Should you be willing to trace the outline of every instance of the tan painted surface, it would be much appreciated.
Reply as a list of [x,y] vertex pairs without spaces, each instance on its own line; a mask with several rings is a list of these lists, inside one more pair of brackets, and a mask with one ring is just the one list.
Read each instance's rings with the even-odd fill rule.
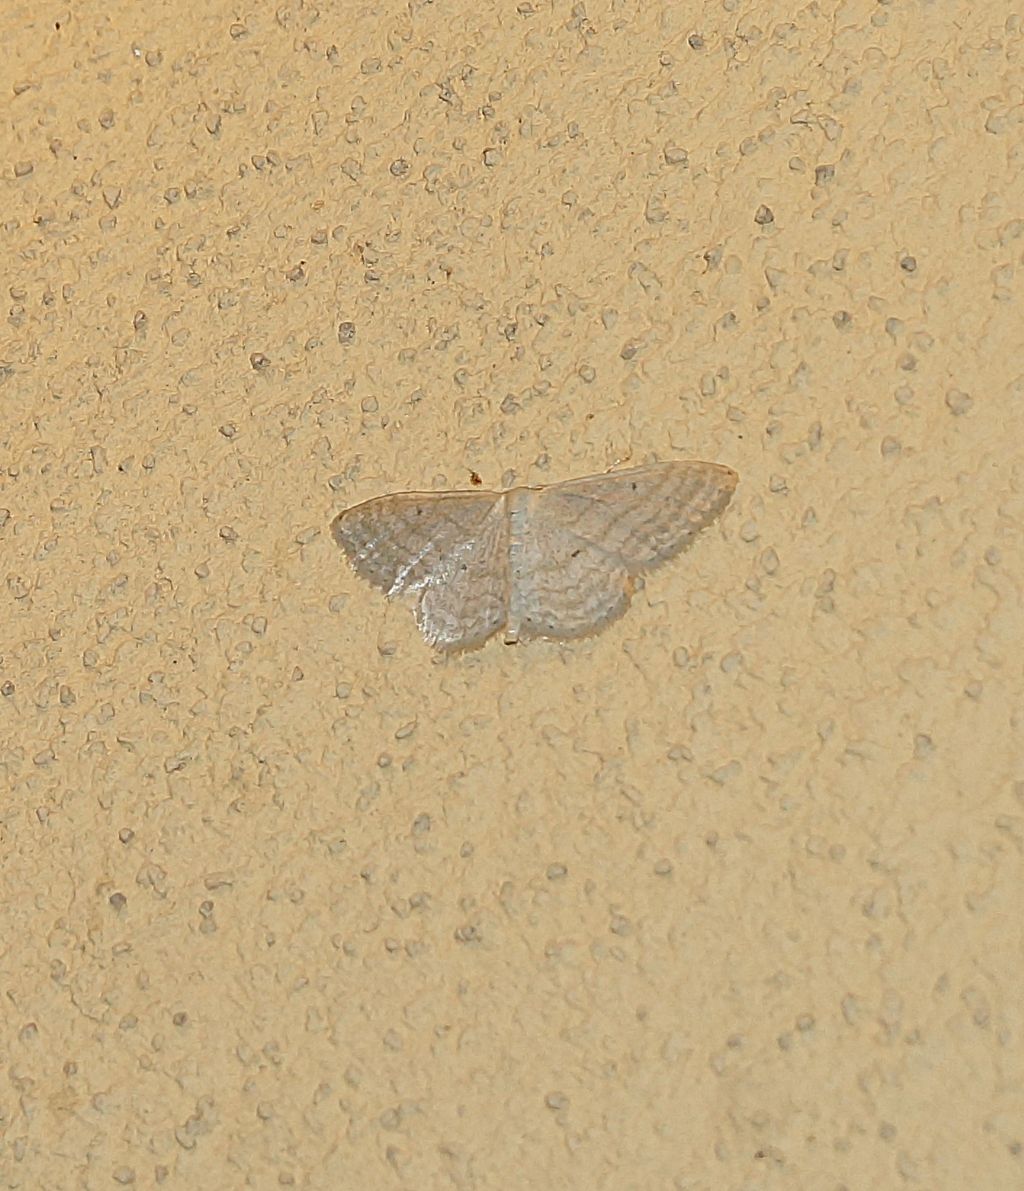
[[[1,1176],[3,1188],[402,1188],[724,1191],[1024,1188],[1024,750],[1021,727],[1024,158],[1024,17],[997,3],[417,3],[32,5],[14,0],[0,18],[0,502]],[[594,640],[434,657],[408,614],[356,580],[326,531],[337,510],[388,489],[548,482],[648,458],[717,459],[741,473],[735,503],[683,561],[652,577],[626,617]]]

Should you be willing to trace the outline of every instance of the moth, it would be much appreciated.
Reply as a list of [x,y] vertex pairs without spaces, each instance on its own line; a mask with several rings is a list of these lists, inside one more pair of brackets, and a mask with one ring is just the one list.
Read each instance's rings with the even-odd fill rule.
[[500,631],[508,644],[535,638],[566,640],[593,634],[625,613],[638,576],[678,556],[728,506],[739,477],[726,465],[697,461],[669,461],[537,487],[516,487],[503,491],[404,492],[376,497],[341,512],[332,523],[332,534],[359,575],[391,597],[414,596],[416,621],[427,643],[443,651],[472,650]]

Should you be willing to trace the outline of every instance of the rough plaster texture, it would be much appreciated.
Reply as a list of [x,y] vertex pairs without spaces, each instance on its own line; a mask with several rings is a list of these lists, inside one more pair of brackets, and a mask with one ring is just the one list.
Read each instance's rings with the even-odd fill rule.
[[[1024,1186],[1022,616],[1023,16],[1001,3],[416,3],[15,4],[0,16],[0,508],[0,987],[0,1177],[4,1188],[573,1188],[747,1191]],[[339,508],[389,489],[552,481],[622,463],[683,456],[720,460],[741,473],[734,504],[685,561],[652,579],[627,616],[596,639],[436,658],[403,607],[389,608],[353,576],[327,532]]]

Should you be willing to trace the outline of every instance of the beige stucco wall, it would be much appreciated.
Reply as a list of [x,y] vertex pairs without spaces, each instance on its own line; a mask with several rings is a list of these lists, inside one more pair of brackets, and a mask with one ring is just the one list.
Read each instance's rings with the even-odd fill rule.
[[[727,1191],[1024,1188],[1022,594],[1023,15],[997,3],[547,3],[99,4],[13,4],[0,16],[0,691],[0,1175],[4,1188],[408,1188]],[[594,639],[436,657],[409,616],[355,579],[327,531],[339,508],[391,489],[553,481],[623,463],[688,456],[726,462],[742,476],[733,506],[683,560],[651,577],[627,616]]]

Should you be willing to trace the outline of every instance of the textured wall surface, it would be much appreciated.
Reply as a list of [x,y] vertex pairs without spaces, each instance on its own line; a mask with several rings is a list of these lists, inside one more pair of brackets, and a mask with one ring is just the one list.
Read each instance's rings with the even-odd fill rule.
[[[5,1188],[397,1188],[757,1191],[1024,1187],[1024,748],[1021,741],[1024,482],[1024,14],[997,2],[621,2],[228,4],[15,3],[0,15],[0,981],[0,1184]],[[412,617],[355,578],[327,530],[340,508],[388,490],[548,482],[650,459],[716,459],[741,473],[734,504],[684,559],[651,577],[625,617],[592,639],[437,656],[419,639]]]

